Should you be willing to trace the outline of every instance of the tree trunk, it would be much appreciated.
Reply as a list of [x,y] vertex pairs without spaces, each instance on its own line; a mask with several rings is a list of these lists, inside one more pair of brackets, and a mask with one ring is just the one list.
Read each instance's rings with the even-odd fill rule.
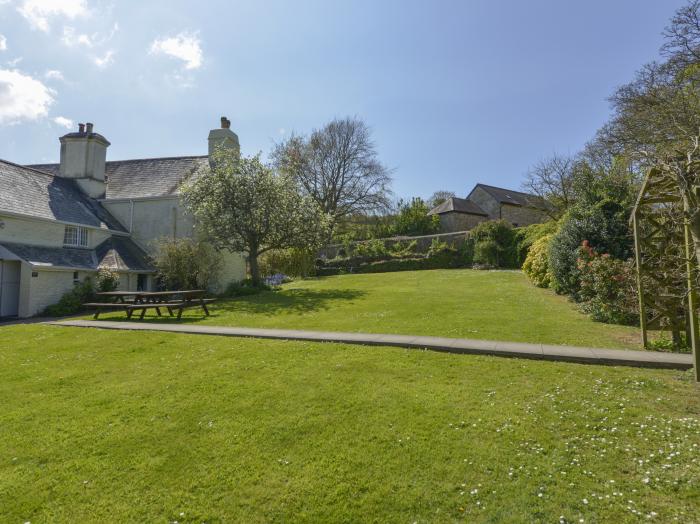
[[700,264],[700,214],[697,214],[689,220],[689,229],[692,237],[693,245],[693,250],[696,256],[696,260],[694,261],[694,265]]
[[251,251],[249,254],[249,261],[251,277],[252,282],[255,287],[259,286],[261,282],[260,273],[258,262],[258,255],[257,251]]

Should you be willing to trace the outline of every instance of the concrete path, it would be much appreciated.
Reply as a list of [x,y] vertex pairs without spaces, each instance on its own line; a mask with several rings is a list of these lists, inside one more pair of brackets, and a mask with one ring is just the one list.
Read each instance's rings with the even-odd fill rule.
[[252,328],[149,323],[82,320],[61,320],[47,323],[53,325],[121,330],[152,331],[224,336],[345,343],[435,350],[453,353],[491,355],[595,364],[632,366],[652,368],[683,369],[692,368],[692,356],[688,354],[681,354],[646,351],[622,350],[492,341],[423,336],[352,333]]

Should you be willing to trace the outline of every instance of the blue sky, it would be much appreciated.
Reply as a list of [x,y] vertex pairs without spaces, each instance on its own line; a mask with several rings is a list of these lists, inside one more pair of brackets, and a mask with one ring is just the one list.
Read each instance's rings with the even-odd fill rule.
[[427,196],[437,189],[449,189],[464,197],[476,181],[518,189],[529,166],[554,153],[576,153],[610,115],[607,98],[616,86],[629,81],[637,68],[657,56],[662,30],[682,0],[587,0],[583,3],[557,0],[510,0],[264,1],[0,0],[0,158],[20,163],[58,161],[58,137],[80,122],[91,121],[111,142],[109,160],[206,153],[206,135],[223,114],[231,119],[245,155],[269,151],[273,143],[293,131],[305,133],[335,117],[357,115],[371,125],[381,160],[394,169],[396,196]]

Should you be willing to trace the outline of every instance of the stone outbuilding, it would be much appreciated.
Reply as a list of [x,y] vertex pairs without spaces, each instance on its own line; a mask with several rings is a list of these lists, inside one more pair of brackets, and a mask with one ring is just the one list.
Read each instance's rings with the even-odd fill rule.
[[503,219],[511,223],[514,227],[525,226],[546,221],[548,217],[547,212],[547,204],[541,197],[521,192],[478,183],[472,190],[466,198],[451,197],[430,211],[428,215],[439,215],[442,233],[470,230],[482,221]]

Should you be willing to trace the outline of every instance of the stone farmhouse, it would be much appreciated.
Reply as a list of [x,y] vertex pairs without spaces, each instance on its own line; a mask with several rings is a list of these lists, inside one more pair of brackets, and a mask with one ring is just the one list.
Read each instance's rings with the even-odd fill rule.
[[429,215],[436,215],[440,217],[441,232],[446,233],[470,230],[482,221],[502,219],[508,221],[515,227],[544,222],[547,218],[547,206],[545,201],[540,197],[533,195],[478,183],[472,190],[466,198],[452,197],[428,212]]
[[[40,313],[45,307],[56,302],[74,285],[95,274],[101,268],[108,268],[120,274],[119,287],[124,290],[148,290],[154,288],[154,268],[149,259],[158,239],[194,236],[193,220],[184,211],[178,194],[182,182],[199,173],[216,147],[225,147],[240,151],[238,137],[230,128],[230,121],[222,116],[221,128],[210,131],[208,138],[208,155],[112,161],[105,160],[110,141],[94,131],[93,124],[80,124],[78,131],[60,137],[60,163],[23,166],[0,159],[0,317],[16,316],[27,317]],[[245,278],[245,259],[240,253],[224,254],[224,268],[213,290],[217,291],[229,283]]]

